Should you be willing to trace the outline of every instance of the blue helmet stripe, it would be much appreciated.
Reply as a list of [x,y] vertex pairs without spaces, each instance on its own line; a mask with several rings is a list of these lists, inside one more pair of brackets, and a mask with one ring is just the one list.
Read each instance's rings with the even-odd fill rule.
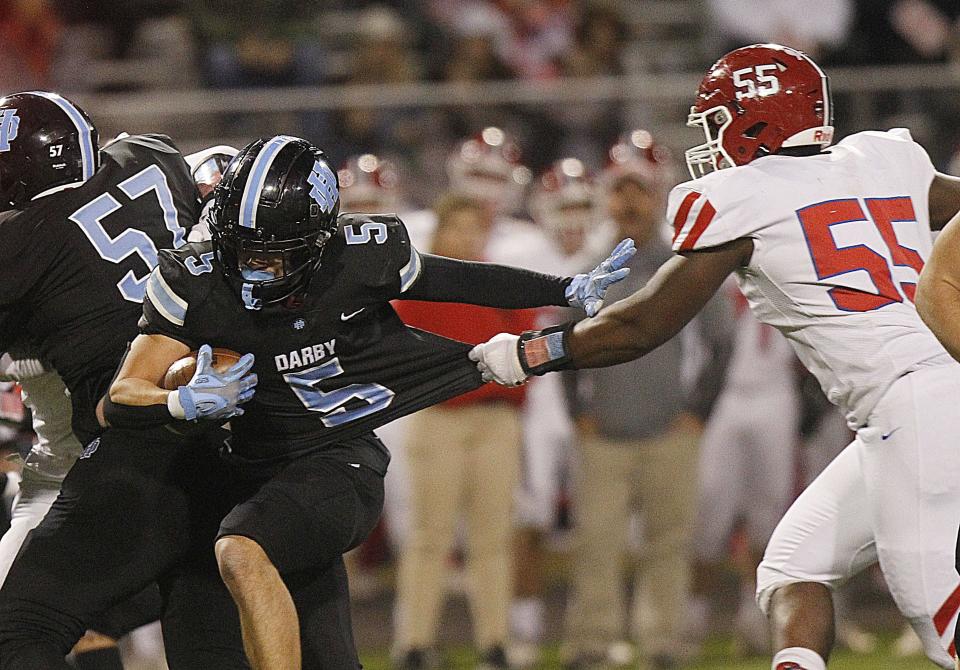
[[280,135],[274,137],[266,143],[256,158],[248,176],[242,197],[240,206],[239,225],[248,228],[256,228],[257,208],[267,173],[277,155],[284,146],[298,138]]
[[76,107],[66,99],[54,93],[43,91],[34,91],[29,93],[42,97],[56,104],[66,113],[77,129],[81,150],[83,180],[85,181],[94,175],[96,163],[95,149],[92,136],[92,127]]

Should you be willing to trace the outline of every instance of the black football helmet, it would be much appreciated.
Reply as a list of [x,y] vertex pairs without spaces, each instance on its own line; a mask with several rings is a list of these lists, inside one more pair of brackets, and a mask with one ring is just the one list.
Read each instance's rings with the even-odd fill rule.
[[215,259],[227,280],[233,284],[246,308],[257,310],[268,304],[277,303],[305,290],[320,261],[323,246],[336,230],[340,203],[338,181],[323,152],[305,140],[288,136],[276,136],[269,139],[260,139],[244,147],[229,164],[219,185],[215,188],[210,224]]
[[99,167],[99,140],[97,131],[87,114],[72,102],[55,93],[37,91],[15,94],[0,98],[0,208],[22,207],[39,193],[58,186],[87,181]]

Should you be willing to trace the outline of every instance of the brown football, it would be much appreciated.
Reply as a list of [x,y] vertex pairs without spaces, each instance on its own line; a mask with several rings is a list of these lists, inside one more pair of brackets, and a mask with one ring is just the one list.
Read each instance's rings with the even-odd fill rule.
[[[167,390],[175,390],[181,386],[188,384],[196,371],[197,351],[191,351],[189,354],[171,364],[164,376],[163,383],[163,388]],[[212,366],[216,372],[224,372],[233,365],[241,358],[241,354],[227,348],[213,348]]]

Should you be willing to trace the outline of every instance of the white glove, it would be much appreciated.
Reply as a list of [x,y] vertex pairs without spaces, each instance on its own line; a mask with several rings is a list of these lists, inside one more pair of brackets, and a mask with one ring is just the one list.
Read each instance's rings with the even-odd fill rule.
[[39,376],[46,371],[42,362],[35,358],[13,359],[9,353],[4,353],[0,358],[0,380],[17,381],[28,380]]
[[476,363],[484,381],[497,383],[506,386],[518,386],[524,383],[528,377],[521,366],[518,349],[519,336],[506,333],[500,333],[484,343],[475,346],[469,354],[469,358]]

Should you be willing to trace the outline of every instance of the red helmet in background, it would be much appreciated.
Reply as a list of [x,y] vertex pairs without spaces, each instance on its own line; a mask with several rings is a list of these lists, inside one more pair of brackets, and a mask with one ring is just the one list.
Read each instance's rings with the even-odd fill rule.
[[478,135],[461,143],[448,159],[446,167],[451,190],[474,197],[492,205],[495,211],[504,213],[516,211],[521,204],[525,190],[531,180],[531,171],[520,162],[520,151],[516,142],[504,131],[497,127],[487,127]]
[[622,134],[617,143],[612,146],[608,153],[608,163],[601,176],[601,180],[607,189],[620,178],[631,178],[636,179],[649,186],[664,192],[675,184],[675,166],[672,153],[668,148],[657,143],[651,133],[644,129],[635,129]]
[[340,186],[341,212],[387,213],[396,212],[399,202],[399,175],[395,165],[390,161],[382,159],[373,154],[364,154],[350,157],[338,171],[338,178]]
[[701,82],[686,125],[703,129],[707,141],[686,151],[686,162],[693,178],[724,167],[743,165],[784,148],[804,146],[829,146],[833,140],[832,109],[828,79],[814,61],[798,50],[775,44],[756,44],[731,51],[715,63]]
[[588,232],[598,224],[601,213],[596,185],[592,176],[581,161],[575,158],[565,158],[554,162],[548,170],[538,179],[530,200],[530,213],[534,220],[552,235],[566,255],[572,255],[583,247]]

